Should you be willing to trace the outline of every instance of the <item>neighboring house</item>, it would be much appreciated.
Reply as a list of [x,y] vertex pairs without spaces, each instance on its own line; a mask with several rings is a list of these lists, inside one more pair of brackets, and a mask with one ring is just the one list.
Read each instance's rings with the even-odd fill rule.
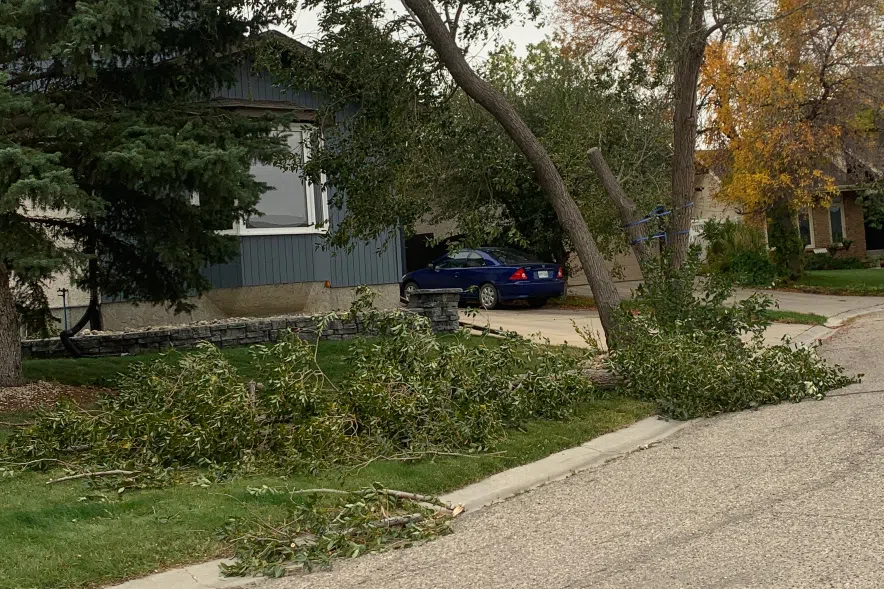
[[[399,281],[404,271],[403,247],[399,229],[395,228],[373,240],[355,242],[350,250],[324,247],[323,235],[342,218],[344,213],[328,206],[335,189],[329,188],[327,193],[295,173],[256,163],[252,170],[256,178],[276,187],[263,195],[256,208],[265,215],[253,217],[228,230],[239,241],[239,255],[227,263],[206,268],[205,273],[213,288],[194,302],[196,306],[193,312],[177,315],[161,306],[112,301],[103,301],[102,314],[105,328],[110,330],[229,317],[322,312],[350,307],[357,285],[368,285],[380,293],[378,306],[393,307],[399,302]],[[216,106],[250,116],[259,116],[268,111],[289,111],[297,114],[298,123],[285,130],[292,150],[302,150],[302,139],[313,130],[312,122],[322,99],[318,94],[308,91],[289,91],[275,86],[268,73],[253,70],[251,59],[244,56],[234,86],[219,90],[213,101]],[[77,322],[88,302],[88,295],[75,290],[67,293],[68,323]],[[47,289],[53,313],[61,319],[63,302],[58,290],[69,287],[66,277],[61,276]],[[199,206],[199,196],[194,196],[194,206]]]
[[[862,207],[857,201],[857,194],[855,190],[845,190],[833,198],[828,208],[816,207],[800,211],[796,217],[797,228],[807,250],[825,254],[828,247],[834,244],[842,244],[848,239],[851,245],[847,254],[864,258],[867,254],[865,229]],[[702,193],[698,192],[698,211],[695,224],[698,230],[702,228],[702,223],[711,218],[741,221],[743,216],[736,209],[714,198],[720,189],[721,181],[718,173],[712,170],[705,170],[698,178],[697,183],[698,191],[703,188]]]
[[[842,156],[833,160],[825,172],[833,177],[839,193],[832,197],[829,207],[815,207],[800,210],[796,216],[797,230],[808,252],[826,253],[830,247],[849,243],[849,249],[840,249],[837,255],[857,256],[861,258],[884,254],[884,232],[866,226],[862,206],[858,199],[864,186],[884,176],[884,149],[884,140],[877,143],[871,142],[861,149],[855,146],[846,145]],[[697,188],[698,192],[698,221],[713,217],[740,220],[741,212],[714,197],[721,187],[721,180],[729,171],[719,162],[725,158],[714,158],[718,163],[710,168],[698,168]]]

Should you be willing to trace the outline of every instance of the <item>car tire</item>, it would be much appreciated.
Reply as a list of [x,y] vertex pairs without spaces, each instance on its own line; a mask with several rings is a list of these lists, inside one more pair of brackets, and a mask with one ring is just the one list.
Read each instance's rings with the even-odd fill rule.
[[548,302],[548,298],[535,298],[533,299],[529,299],[528,302],[529,307],[534,308],[541,308],[545,306]]
[[410,293],[416,290],[419,290],[417,283],[413,281],[407,281],[403,286],[403,297],[407,302],[410,297]]
[[499,294],[495,286],[490,283],[484,283],[479,288],[478,295],[480,307],[490,310],[496,308],[499,304]]

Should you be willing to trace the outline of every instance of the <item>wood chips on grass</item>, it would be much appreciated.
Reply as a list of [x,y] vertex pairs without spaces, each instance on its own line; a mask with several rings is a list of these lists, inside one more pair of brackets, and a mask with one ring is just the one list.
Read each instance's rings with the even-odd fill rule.
[[98,396],[108,391],[101,388],[65,385],[56,382],[36,381],[19,386],[7,387],[0,387],[0,413],[35,409],[54,405],[59,400],[63,398],[69,399],[81,406],[87,406],[96,402]]

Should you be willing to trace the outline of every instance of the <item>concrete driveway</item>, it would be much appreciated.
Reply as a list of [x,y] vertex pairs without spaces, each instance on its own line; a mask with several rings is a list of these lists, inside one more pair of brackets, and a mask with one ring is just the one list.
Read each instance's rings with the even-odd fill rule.
[[[538,341],[548,340],[552,344],[567,344],[575,346],[584,346],[588,344],[574,330],[574,325],[587,330],[594,335],[601,349],[606,349],[601,323],[597,311],[580,311],[548,309],[511,308],[512,309],[480,310],[474,315],[465,309],[460,310],[461,321],[468,323],[480,328],[488,327],[515,332]],[[772,324],[765,333],[765,344],[770,345],[779,344],[785,335],[795,338],[812,329],[812,326],[796,324]]]
[[658,588],[681,587],[884,587],[884,386],[884,347],[879,345],[884,315],[879,313],[842,330],[823,347],[823,355],[855,371],[868,372],[865,382],[841,391],[825,400],[767,407],[696,422],[658,445],[461,518],[453,535],[414,548],[337,563],[333,571],[271,582],[273,589],[372,588],[395,589],[449,588],[453,589],[627,587]]

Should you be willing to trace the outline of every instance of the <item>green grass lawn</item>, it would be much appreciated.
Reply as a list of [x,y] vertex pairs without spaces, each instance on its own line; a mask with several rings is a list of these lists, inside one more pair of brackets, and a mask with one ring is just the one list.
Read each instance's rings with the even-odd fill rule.
[[591,310],[596,308],[596,304],[593,298],[588,296],[574,295],[566,295],[566,296],[549,299],[547,306],[553,308]]
[[775,309],[771,309],[766,312],[767,315],[773,322],[797,324],[818,325],[826,324],[827,319],[826,317],[818,314],[779,310]]
[[226,548],[215,539],[215,530],[229,518],[258,510],[267,516],[282,515],[286,496],[252,496],[246,491],[249,486],[360,488],[376,481],[392,488],[432,494],[453,490],[505,469],[524,464],[630,424],[653,413],[653,405],[623,398],[585,402],[573,419],[561,422],[538,420],[529,422],[489,450],[505,452],[501,456],[435,458],[411,463],[396,461],[377,461],[358,472],[314,477],[261,477],[245,478],[204,488],[182,485],[163,489],[139,491],[106,502],[79,500],[91,493],[83,481],[46,486],[50,474],[24,473],[0,481],[0,589],[41,589],[95,586],[151,573],[155,570],[226,555]]
[[[159,357],[159,353],[150,353],[134,356],[119,356],[88,358],[31,359],[23,361],[23,374],[28,381],[40,380],[55,381],[70,385],[89,386],[111,386],[118,374],[124,371],[135,362],[153,361]],[[319,344],[318,361],[331,380],[338,380],[343,377],[346,365],[345,356],[350,345],[348,341],[324,341]],[[258,377],[252,365],[249,346],[248,347],[222,348],[223,353],[240,374],[247,378],[254,378]],[[170,352],[171,357],[187,351],[182,352]]]
[[798,289],[827,294],[884,294],[884,269],[874,268],[866,269],[832,270],[819,270],[806,272],[795,284]]
[[[270,517],[283,515],[287,495],[249,495],[249,486],[358,488],[378,481],[387,487],[432,494],[453,490],[506,469],[530,462],[630,424],[655,412],[653,405],[625,398],[615,397],[584,402],[573,418],[565,421],[531,420],[487,450],[504,454],[473,457],[440,457],[413,462],[375,461],[363,469],[310,476],[239,478],[205,488],[185,484],[161,489],[127,492],[118,499],[112,491],[106,500],[95,500],[85,480],[49,486],[44,483],[54,474],[26,472],[0,479],[0,589],[17,589],[100,586],[166,568],[229,554],[215,536],[216,531],[228,518],[256,512]],[[24,367],[28,378],[82,385],[110,385],[116,375],[135,362],[156,359],[156,354],[131,357],[27,360]],[[344,358],[351,342],[321,342],[318,359],[329,378],[340,382],[349,370]],[[244,377],[255,377],[247,347],[223,350]],[[27,412],[0,414],[0,439],[12,430],[12,423],[29,418]],[[496,338],[472,338],[474,345],[496,345]]]

